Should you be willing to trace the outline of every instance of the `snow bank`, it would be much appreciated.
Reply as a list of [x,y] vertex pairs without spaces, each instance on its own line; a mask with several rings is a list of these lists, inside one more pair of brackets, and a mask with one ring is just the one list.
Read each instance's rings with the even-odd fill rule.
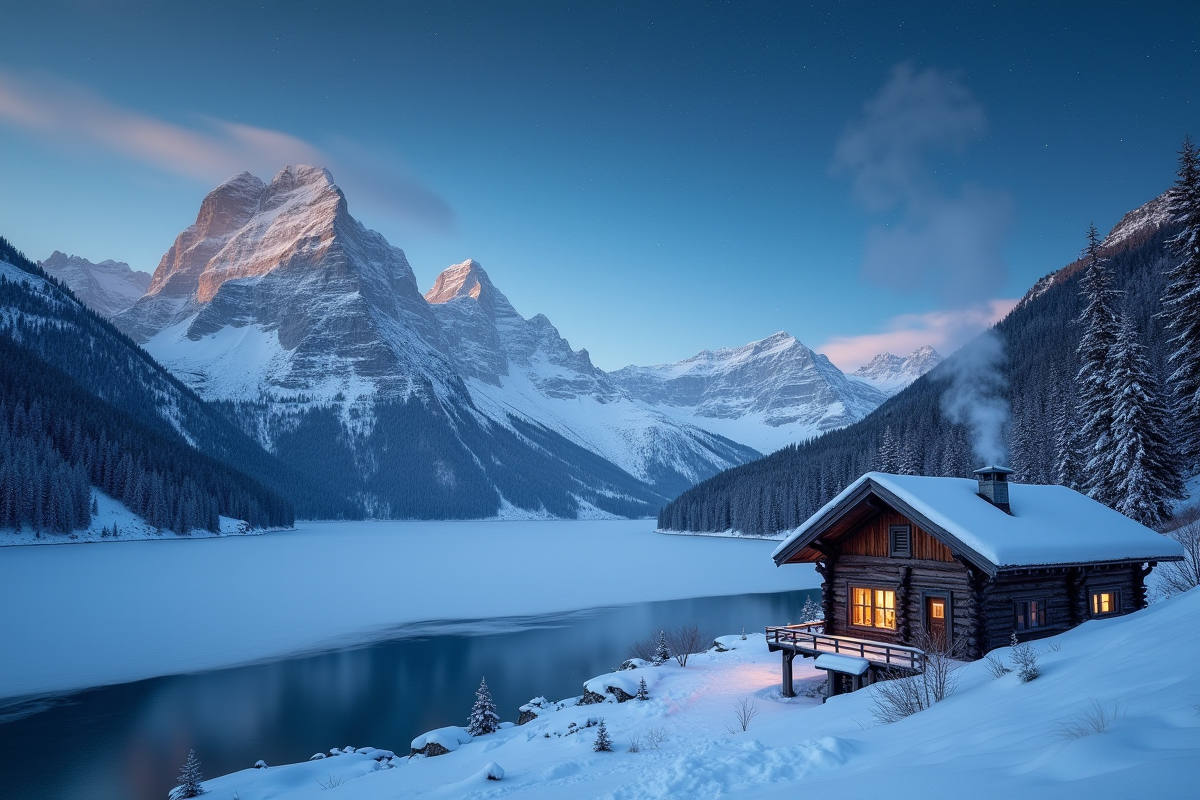
[[[505,764],[504,793],[515,800],[709,798],[781,800],[802,797],[969,797],[980,800],[1060,800],[1071,796],[1113,800],[1154,796],[1191,797],[1200,775],[1200,724],[1195,687],[1200,681],[1200,590],[1193,590],[1132,615],[1088,622],[1067,633],[1033,643],[1042,665],[1042,677],[1024,684],[1014,673],[994,678],[984,662],[969,663],[957,673],[958,689],[943,702],[888,726],[873,722],[871,689],[834,697],[823,705],[815,698],[779,696],[779,655],[768,653],[763,634],[752,634],[745,649],[692,655],[687,668],[659,668],[662,678],[651,701],[545,710],[535,721],[466,743],[442,758],[401,760],[398,768],[346,781],[339,795],[347,800],[381,800],[411,796],[446,798],[484,796],[483,766],[493,758]],[[236,795],[243,800],[320,797],[311,781],[313,767],[308,763],[225,776],[205,784],[218,798]],[[595,754],[591,749],[600,708],[616,752]],[[734,708],[744,700],[759,710],[746,732],[734,725]],[[280,775],[280,787],[292,768],[301,772],[293,790],[254,783],[266,775]],[[794,660],[795,678],[803,683],[822,678],[809,659]],[[1007,659],[1007,647],[995,652]]]
[[447,726],[423,734],[413,739],[410,745],[412,751],[421,751],[431,744],[435,744],[450,752],[457,750],[460,746],[471,742],[473,737],[462,728],[457,726]]
[[866,659],[836,654],[822,654],[815,659],[815,667],[818,669],[834,671],[855,675],[864,675],[871,665]]
[[[0,548],[0,607],[21,612],[0,615],[0,641],[5,643],[0,698],[49,693],[227,666],[403,636],[408,631],[428,633],[432,621],[487,630],[514,623],[496,618],[544,615],[620,604],[815,587],[820,581],[809,566],[777,570],[768,557],[769,545],[763,542],[657,536],[651,521],[359,522],[299,523],[295,531],[197,541],[125,542],[105,547]],[[486,598],[449,587],[494,585]],[[637,553],[639,557],[617,561],[596,553]],[[104,598],[104,602],[79,602],[79,597]],[[549,565],[530,574],[529,564]]]
[[584,683],[585,691],[600,695],[607,695],[619,700],[622,697],[612,690],[618,689],[628,697],[636,696],[641,681],[645,680],[648,689],[653,688],[659,681],[665,667],[651,667],[617,671],[592,678]]

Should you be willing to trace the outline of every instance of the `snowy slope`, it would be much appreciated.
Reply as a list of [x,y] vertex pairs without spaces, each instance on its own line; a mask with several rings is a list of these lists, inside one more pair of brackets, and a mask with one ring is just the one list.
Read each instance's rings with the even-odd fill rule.
[[[441,798],[500,795],[537,800],[556,798],[750,798],[849,797],[1024,799],[1190,797],[1200,776],[1200,723],[1193,687],[1200,678],[1200,637],[1193,622],[1200,609],[1200,592],[1195,590],[1130,616],[1088,622],[1076,629],[1035,643],[1043,675],[1025,684],[1013,673],[994,678],[985,662],[972,662],[957,672],[957,688],[945,701],[891,725],[878,724],[872,715],[873,689],[840,696],[825,703],[804,694],[824,678],[805,658],[793,663],[802,696],[789,700],[779,696],[779,655],[768,653],[762,634],[750,634],[736,650],[692,656],[685,669],[671,662],[660,668],[648,701],[579,706],[574,698],[548,706],[532,722],[473,739],[453,752],[435,758],[382,758],[367,752],[231,774],[205,782],[213,796],[237,796],[245,800],[323,798],[317,779],[340,775],[339,795],[356,800],[410,796]],[[615,752],[593,753],[594,724],[604,718]],[[744,732],[736,723],[735,708],[745,700],[758,711]],[[503,768],[503,780],[489,783],[482,770],[491,761]],[[374,742],[405,756],[407,742]],[[654,733],[664,736],[660,746],[649,746]],[[641,741],[640,752],[629,752],[632,739]],[[502,717],[515,717],[515,709],[500,709]],[[1007,660],[1008,647],[995,652]]]
[[151,279],[149,274],[131,269],[127,263],[110,260],[94,263],[78,256],[69,256],[56,250],[45,260],[38,263],[46,272],[67,285],[81,301],[102,315],[110,318],[132,306],[148,289]]

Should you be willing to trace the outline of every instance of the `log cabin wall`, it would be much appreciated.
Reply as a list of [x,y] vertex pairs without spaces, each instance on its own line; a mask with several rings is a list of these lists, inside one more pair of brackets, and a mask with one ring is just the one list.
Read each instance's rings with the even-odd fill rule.
[[1139,609],[1141,572],[1139,564],[1114,564],[1076,567],[1020,569],[1001,571],[988,586],[984,612],[988,650],[1008,645],[1015,630],[1015,604],[1021,600],[1040,599],[1046,602],[1046,627],[1016,633],[1019,642],[1055,635],[1095,617],[1091,608],[1091,594],[1097,591],[1112,590],[1117,593],[1118,607],[1110,617],[1130,613]]
[[[925,625],[926,597],[943,596],[949,600],[947,633],[966,644],[965,657],[976,660],[994,648],[1009,645],[1016,626],[1016,603],[1036,599],[1045,604],[1045,626],[1017,632],[1019,642],[1058,634],[1093,617],[1090,600],[1094,591],[1111,590],[1117,593],[1118,606],[1113,616],[1138,610],[1145,603],[1144,572],[1139,564],[1096,564],[1073,567],[1037,567],[1001,570],[994,577],[955,557],[949,547],[898,512],[888,511],[878,514],[822,546],[831,552],[817,567],[825,579],[822,588],[826,614],[825,629],[828,633],[912,646]],[[896,630],[851,625],[851,587],[886,589],[896,592]],[[911,557],[890,556],[890,528],[899,525],[911,526]]]
[[[926,597],[932,595],[944,596],[949,600],[948,631],[954,637],[972,634],[974,601],[970,574],[966,566],[954,559],[951,549],[900,513],[889,511],[874,516],[839,539],[836,546],[837,556],[832,562],[833,568],[824,588],[832,594],[825,621],[828,633],[902,644],[912,644],[925,625]],[[850,625],[851,603],[850,590],[852,586],[896,591],[897,626],[895,631],[883,628]],[[889,530],[896,525],[910,526],[911,534],[911,557],[890,557]]]

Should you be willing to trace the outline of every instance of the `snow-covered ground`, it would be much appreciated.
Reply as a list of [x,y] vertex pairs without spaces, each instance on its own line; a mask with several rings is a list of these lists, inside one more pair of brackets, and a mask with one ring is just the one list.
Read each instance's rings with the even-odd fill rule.
[[[586,705],[555,703],[531,722],[471,740],[442,756],[405,759],[407,741],[370,743],[398,751],[395,759],[377,751],[351,752],[297,764],[247,770],[207,781],[211,796],[246,800],[326,798],[325,787],[336,786],[339,797],[363,800],[403,797],[456,798],[634,798],[959,797],[1033,800],[1037,798],[1191,797],[1200,776],[1200,637],[1195,621],[1200,612],[1200,589],[1129,616],[1088,622],[1073,631],[1035,643],[1043,675],[1025,684],[1013,673],[994,678],[984,661],[965,665],[958,673],[958,689],[942,703],[888,726],[874,722],[872,689],[838,697],[823,705],[810,696],[787,700],[779,696],[779,658],[767,653],[764,637],[754,633],[734,651],[693,656],[685,669],[672,662],[655,669],[662,680],[650,683],[650,701]],[[595,725],[603,717],[615,752],[594,753]],[[821,680],[810,661],[794,662],[801,690]],[[746,700],[759,711],[744,732],[737,724],[736,708]],[[488,781],[485,774],[493,763],[504,772],[501,781]],[[635,738],[641,751],[628,752]]]
[[38,532],[25,528],[18,532],[11,528],[0,528],[0,547],[11,546],[68,544],[133,540],[194,539],[233,535],[250,535],[264,533],[265,529],[253,529],[244,521],[224,516],[220,517],[220,533],[198,530],[185,535],[155,528],[119,501],[93,488],[93,495],[96,499],[98,513],[94,515],[88,528],[74,531],[68,534]]
[[246,663],[399,635],[403,626],[424,621],[475,621],[489,627],[493,618],[547,614],[620,604],[817,587],[819,579],[808,565],[776,569],[768,556],[774,542],[658,535],[652,521],[327,522],[298,524],[296,531],[195,541],[122,542],[100,547],[0,547],[0,637],[4,653],[0,675],[0,698],[58,692]]

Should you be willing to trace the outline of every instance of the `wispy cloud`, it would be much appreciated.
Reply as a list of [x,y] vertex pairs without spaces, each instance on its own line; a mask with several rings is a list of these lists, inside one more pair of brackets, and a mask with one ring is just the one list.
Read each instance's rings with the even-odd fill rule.
[[833,171],[852,178],[855,196],[878,221],[869,231],[864,251],[863,276],[872,283],[899,291],[930,290],[951,308],[978,303],[994,297],[1004,284],[1007,271],[1002,249],[1011,224],[1012,203],[1007,194],[967,183],[950,192],[938,184],[928,162],[933,153],[961,151],[985,130],[984,110],[968,90],[951,75],[932,69],[919,72],[908,63],[897,65],[878,95],[865,104],[861,117],[849,125],[836,146]]
[[410,221],[443,230],[453,228],[454,214],[448,203],[400,169],[394,161],[384,165],[349,152],[345,157],[283,132],[209,117],[198,117],[192,126],[173,122],[117,105],[84,87],[45,75],[22,76],[0,69],[0,124],[69,150],[107,152],[173,175],[215,184],[245,169],[267,179],[285,165],[306,163],[328,167],[353,200],[358,192],[383,213],[397,214]]
[[843,370],[851,370],[868,362],[874,356],[884,351],[903,356],[922,346],[931,345],[945,356],[955,351],[969,340],[1005,317],[1017,303],[1018,299],[994,299],[985,303],[976,304],[959,309],[897,316],[887,321],[884,331],[856,336],[834,337],[815,349],[826,355]]

